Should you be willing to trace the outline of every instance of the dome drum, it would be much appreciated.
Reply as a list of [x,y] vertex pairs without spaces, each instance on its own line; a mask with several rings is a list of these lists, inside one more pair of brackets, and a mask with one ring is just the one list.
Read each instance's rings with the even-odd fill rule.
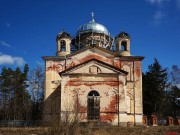
[[76,45],[76,48],[80,48],[79,47],[79,46],[83,47],[91,45],[96,45],[100,47],[102,47],[106,49],[110,49],[109,50],[113,47],[113,41],[114,41],[112,37],[109,36],[102,33],[97,33],[89,32],[91,33],[86,33],[80,34],[73,38],[72,43],[75,47]]

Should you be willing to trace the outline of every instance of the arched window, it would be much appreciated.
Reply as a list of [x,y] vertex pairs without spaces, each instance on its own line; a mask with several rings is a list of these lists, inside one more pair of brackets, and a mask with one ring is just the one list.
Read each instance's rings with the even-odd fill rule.
[[129,93],[127,93],[126,99],[127,113],[133,113],[133,109],[134,105],[133,95]]
[[66,51],[66,41],[65,40],[62,40],[60,41],[61,51]]
[[121,50],[123,51],[127,51],[127,41],[122,41],[121,44]]
[[88,96],[100,96],[98,92],[94,90],[93,90],[89,92]]
[[131,71],[131,67],[128,65],[124,65],[123,68],[123,70],[128,72],[127,79],[129,82],[132,78],[131,75],[132,75]]
[[88,120],[99,120],[100,116],[100,95],[97,91],[93,90],[94,91],[90,91],[88,95],[88,101],[87,99],[88,104],[87,102],[88,107],[87,105],[88,111]]

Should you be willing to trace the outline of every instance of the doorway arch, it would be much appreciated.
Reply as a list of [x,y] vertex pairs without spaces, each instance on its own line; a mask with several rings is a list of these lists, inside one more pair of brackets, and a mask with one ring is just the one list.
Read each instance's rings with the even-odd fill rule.
[[88,113],[87,111],[88,116],[88,120],[99,120],[100,118],[100,95],[97,91],[93,90],[89,92],[87,98],[87,103]]

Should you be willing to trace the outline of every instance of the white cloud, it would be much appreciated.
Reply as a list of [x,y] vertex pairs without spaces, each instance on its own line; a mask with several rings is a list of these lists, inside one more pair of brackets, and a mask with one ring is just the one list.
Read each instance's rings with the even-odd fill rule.
[[171,0],[145,0],[148,2],[152,4],[162,4],[163,2],[167,2]]
[[22,57],[18,57],[4,54],[1,53],[0,56],[0,65],[13,65],[22,66],[26,63]]
[[155,21],[156,20],[160,20],[164,18],[165,17],[165,13],[161,11],[157,11],[154,16]]
[[177,86],[180,90],[180,84],[177,84]]
[[[159,8],[164,8],[164,3],[167,2],[172,2],[174,1],[172,0],[145,0],[148,2],[153,5],[158,5]],[[177,4],[173,6],[177,7],[176,8],[180,10],[180,0],[174,0],[175,2],[173,3]]]
[[171,0],[145,0],[148,2],[153,5],[156,5],[157,7],[155,14],[153,16],[153,21],[152,21],[155,26],[156,24],[156,26],[162,23],[165,17],[168,17],[165,15],[169,15],[165,13],[169,10],[167,10],[168,7],[167,6]]
[[180,11],[180,0],[177,0],[176,4],[177,2],[177,7]]
[[11,28],[13,26],[11,24],[7,22],[6,25],[6,27]]
[[36,61],[36,65],[37,63],[38,65],[43,66],[45,64],[42,62]]
[[160,10],[159,10],[155,13],[154,18],[154,24],[157,25],[161,24],[161,23],[163,20],[165,16],[165,13]]
[[11,47],[11,45],[5,41],[1,40],[0,43],[1,46],[10,47]]

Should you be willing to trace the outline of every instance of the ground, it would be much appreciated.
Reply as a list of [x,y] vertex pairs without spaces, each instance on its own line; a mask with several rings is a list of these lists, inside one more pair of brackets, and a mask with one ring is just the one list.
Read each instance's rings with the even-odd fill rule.
[[60,128],[54,127],[49,128],[45,127],[41,127],[25,128],[11,128],[1,127],[0,130],[0,135],[62,135],[86,135],[180,135],[180,126],[166,126],[148,127],[128,127],[110,126],[95,126],[91,124],[84,126],[80,126],[77,124],[73,124],[71,125],[65,125]]

